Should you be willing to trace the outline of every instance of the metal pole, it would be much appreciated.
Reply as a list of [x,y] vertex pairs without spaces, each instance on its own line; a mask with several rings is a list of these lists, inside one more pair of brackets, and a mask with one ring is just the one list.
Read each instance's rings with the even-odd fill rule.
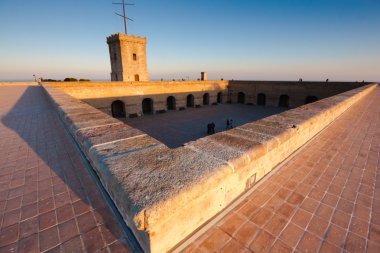
[[125,1],[124,0],[122,1],[123,5],[123,12],[124,18],[123,16],[124,22],[124,26],[125,34],[127,34],[126,18],[125,7]]

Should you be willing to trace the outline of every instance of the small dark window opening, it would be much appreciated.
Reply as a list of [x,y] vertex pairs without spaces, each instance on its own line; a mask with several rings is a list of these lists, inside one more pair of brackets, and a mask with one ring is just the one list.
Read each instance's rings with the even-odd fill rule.
[[116,101],[114,101],[111,105],[112,116],[116,118],[125,118],[126,116],[125,109],[125,105],[122,101],[118,100]]
[[191,94],[187,96],[187,107],[194,107],[194,96]]
[[140,81],[139,76],[140,75],[135,75],[135,81]]
[[114,61],[117,61],[117,55],[118,54],[114,53]]
[[217,93],[217,103],[222,103],[222,96],[223,96],[222,92],[218,92],[220,93]]
[[257,105],[262,105],[263,107],[266,103],[266,95],[262,93],[259,93],[257,96]]
[[203,96],[203,105],[209,105],[209,94],[207,93],[206,92]]
[[279,107],[289,107],[289,103],[290,99],[288,95],[281,95],[279,99]]
[[149,98],[145,98],[142,102],[142,110],[144,115],[149,114],[153,114],[153,100]]
[[175,110],[176,108],[176,101],[175,97],[171,96],[170,95],[167,99],[167,110]]
[[136,61],[137,59],[137,55],[135,54],[133,54],[133,60]]
[[243,92],[239,92],[238,95],[238,103],[241,104],[245,104],[245,94]]

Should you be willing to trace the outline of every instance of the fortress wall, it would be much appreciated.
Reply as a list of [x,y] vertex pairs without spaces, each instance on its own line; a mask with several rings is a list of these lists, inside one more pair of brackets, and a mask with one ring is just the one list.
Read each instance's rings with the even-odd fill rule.
[[246,97],[246,103],[257,104],[257,98],[259,93],[266,94],[266,105],[271,106],[278,106],[279,102],[279,97],[282,95],[288,95],[290,98],[290,107],[297,107],[304,104],[307,96],[314,96],[320,99],[326,98],[367,84],[369,83],[347,82],[311,82],[307,81],[303,82],[275,81],[229,81],[229,92],[232,103],[238,103],[238,93],[243,92]]
[[228,81],[172,81],[174,82],[158,81],[156,82],[153,81],[149,82],[66,82],[48,83],[51,85],[64,91],[71,96],[80,100],[87,99],[91,99],[111,97],[145,96],[149,95],[166,94],[184,93],[219,90],[223,90],[227,89]]
[[38,82],[0,82],[0,86],[31,86],[38,85]]
[[52,85],[64,91],[75,98],[79,99],[112,116],[111,109],[111,105],[114,101],[119,100],[123,102],[125,107],[126,116],[135,115],[142,115],[142,100],[150,97],[153,101],[153,108],[154,112],[167,110],[167,98],[174,95],[176,102],[176,109],[186,108],[186,98],[190,93],[195,97],[194,106],[202,106],[203,102],[203,95],[208,92],[210,96],[210,104],[217,103],[217,93],[222,92],[222,103],[229,102],[238,103],[238,93],[242,91],[245,95],[245,104],[258,104],[257,96],[260,92],[266,95],[266,106],[278,106],[280,95],[288,95],[290,98],[290,107],[296,107],[305,104],[306,97],[310,96],[314,96],[320,99],[328,97],[365,85],[367,83],[331,82],[296,82],[274,81],[177,81],[173,82],[69,82],[49,83]]
[[283,161],[352,106],[376,88],[377,84],[368,85],[275,115],[223,132],[202,138],[176,149],[171,149],[142,132],[127,125],[47,84],[43,85],[62,120],[88,159],[127,223],[146,252],[166,252],[170,250],[230,204],[243,193],[251,188],[277,165]]
[[167,109],[167,98],[170,96],[174,96],[176,100],[176,110],[179,110],[181,107],[186,108],[187,106],[187,96],[191,94],[194,96],[194,106],[202,106],[203,100],[203,94],[208,93],[210,97],[210,105],[217,102],[217,94],[222,91],[223,96],[226,100],[227,94],[227,90],[206,90],[204,91],[194,91],[173,93],[166,93],[149,95],[127,96],[122,96],[102,98],[90,99],[83,99],[81,100],[104,112],[111,115],[111,105],[113,101],[119,100],[124,103],[127,116],[130,115],[136,114],[140,116],[143,115],[142,108],[142,102],[144,98],[151,98],[153,101],[153,109],[155,112],[164,110],[165,112]]
[[111,115],[111,103],[117,100],[121,100],[125,105],[125,109],[127,116],[133,114],[142,115],[142,109],[141,105],[144,98],[152,98],[154,105],[154,111],[166,110],[167,97],[171,96],[175,96],[177,110],[181,107],[186,107],[186,99],[189,94],[194,95],[194,105],[202,105],[204,93],[209,93],[210,97],[210,104],[217,102],[217,93],[221,91],[226,98],[227,92],[228,81],[177,81],[175,82],[76,82],[50,83],[51,85],[64,91],[73,97],[79,99],[108,114]]

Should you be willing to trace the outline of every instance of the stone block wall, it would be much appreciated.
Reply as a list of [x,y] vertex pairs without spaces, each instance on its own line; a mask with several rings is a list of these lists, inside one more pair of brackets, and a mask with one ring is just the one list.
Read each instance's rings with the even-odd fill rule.
[[[142,116],[142,101],[146,98],[152,99],[153,103],[153,113],[168,110],[167,98],[171,96],[175,97],[176,110],[187,108],[187,95],[194,95],[194,106],[203,106],[203,97],[206,93],[209,94],[209,106],[218,102],[218,94],[220,94],[222,103],[241,103],[258,105],[258,94],[265,94],[265,106],[279,106],[279,99],[281,95],[285,95],[289,96],[289,107],[292,108],[302,105],[306,103],[306,98],[310,96],[319,100],[325,98],[365,85],[367,83],[331,82],[295,82],[273,81],[196,81],[156,82],[80,82],[75,83],[69,82],[51,83],[53,86],[63,90],[68,94],[87,103],[104,112],[112,116],[112,111],[111,106],[114,101],[122,101],[126,117],[133,116]],[[239,93],[244,94],[244,101],[239,101]]]
[[[149,81],[149,76],[147,68],[147,62],[146,45],[147,41],[146,38],[138,37],[133,36],[119,33],[112,35],[107,38],[107,42],[109,46],[110,59],[111,63],[111,81]],[[136,80],[136,76],[138,76],[138,80]]]
[[203,106],[203,95],[209,93],[209,104],[216,103],[218,93],[222,94],[222,101],[227,101],[227,91],[228,81],[184,81],[162,82],[158,82],[83,82],[71,83],[67,82],[53,83],[50,84],[64,91],[68,94],[89,104],[98,109],[111,115],[111,106],[112,102],[119,100],[123,102],[125,107],[126,116],[136,114],[140,116],[143,115],[142,110],[142,101],[146,98],[151,98],[153,101],[153,108],[154,112],[163,110],[167,111],[167,100],[169,96],[175,97],[176,103],[176,110],[187,107],[187,95],[194,95],[194,106]]
[[293,108],[305,104],[307,97],[312,96],[320,100],[352,89],[366,85],[369,83],[349,82],[307,82],[271,81],[229,81],[229,96],[232,103],[238,103],[238,93],[241,92],[245,95],[245,104],[258,104],[258,94],[264,94],[266,98],[266,102],[265,105],[270,106],[279,106],[279,100],[281,95],[289,95],[289,106]]
[[0,82],[0,86],[31,86],[31,85],[33,86],[38,85],[38,82]]

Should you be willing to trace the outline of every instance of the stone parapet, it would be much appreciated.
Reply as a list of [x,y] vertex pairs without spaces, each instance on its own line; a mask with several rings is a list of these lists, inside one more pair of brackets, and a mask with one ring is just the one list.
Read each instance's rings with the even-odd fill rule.
[[118,34],[113,34],[108,37],[107,38],[107,43],[110,43],[118,41],[127,41],[139,43],[146,43],[146,37],[142,37],[138,36],[128,35],[120,33],[116,33]]
[[368,85],[343,93],[238,127],[234,129],[196,140],[176,149],[170,149],[150,136],[121,122],[70,96],[49,84],[43,84],[62,120],[88,159],[128,225],[146,252],[166,252],[172,249],[201,226],[225,208],[299,148],[326,127],[355,103],[376,88],[377,84]]
[[0,86],[35,86],[39,84],[38,82],[0,82]]
[[227,90],[228,81],[150,81],[146,82],[66,82],[48,83],[53,87],[59,88],[70,95],[78,99],[93,99],[111,97],[144,96],[163,94],[188,93],[214,91],[222,91]]

